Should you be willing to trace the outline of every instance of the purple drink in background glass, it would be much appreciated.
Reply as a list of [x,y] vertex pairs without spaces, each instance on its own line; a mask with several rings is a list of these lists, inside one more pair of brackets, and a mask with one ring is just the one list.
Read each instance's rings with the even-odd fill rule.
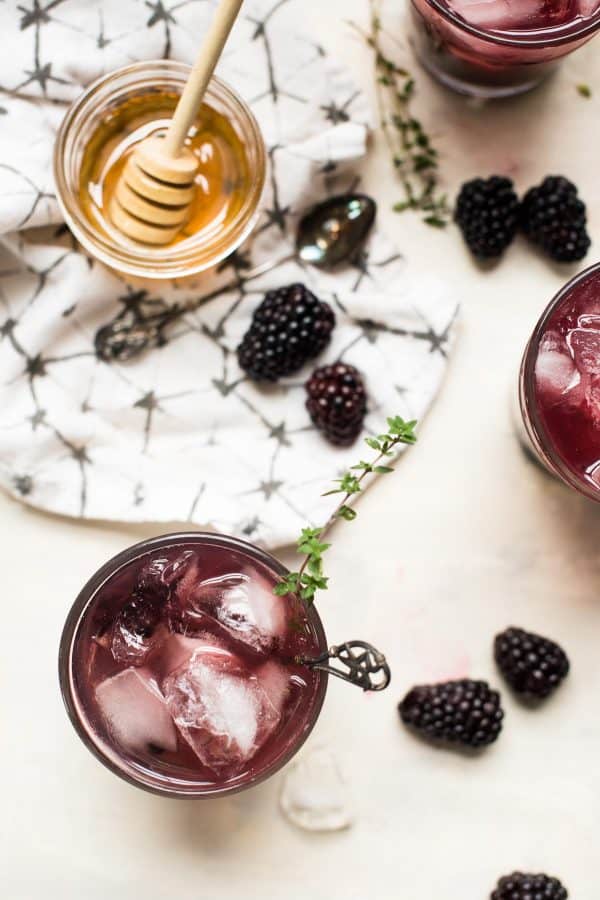
[[65,624],[60,653],[61,688],[71,719],[84,742],[107,767],[135,785],[172,796],[216,796],[246,788],[275,773],[299,748],[316,722],[324,698],[327,676],[296,663],[297,656],[317,657],[327,646],[318,614],[293,597],[276,597],[272,589],[286,570],[271,557],[247,543],[219,535],[192,533],[166,536],[138,544],[108,562],[82,590]]
[[444,84],[462,93],[485,98],[508,96],[523,92],[535,86],[556,68],[562,58],[591,38],[600,26],[600,0],[410,0],[410,38],[419,59],[428,71]]
[[532,449],[548,469],[566,483],[592,499],[600,500],[600,263],[573,278],[553,300],[540,319],[526,348],[521,368],[519,392],[523,423]]

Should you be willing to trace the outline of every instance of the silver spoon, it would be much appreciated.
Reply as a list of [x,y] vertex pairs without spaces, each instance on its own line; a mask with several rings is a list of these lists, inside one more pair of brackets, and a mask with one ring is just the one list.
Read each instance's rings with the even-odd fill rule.
[[[391,680],[391,672],[384,655],[372,645],[366,642],[354,640],[340,645],[331,647],[317,658],[300,657],[297,662],[310,668],[328,673],[359,687],[364,691],[380,691],[387,688]],[[331,664],[335,659],[345,668],[340,668]]]
[[129,305],[95,333],[95,354],[105,362],[130,360],[151,347],[160,346],[166,342],[165,329],[183,316],[195,311],[224,292],[258,277],[287,262],[295,260],[329,271],[354,257],[363,245],[373,225],[376,214],[376,202],[364,194],[346,194],[327,199],[310,210],[298,223],[294,252],[277,259],[270,260],[243,273],[234,282],[224,285],[209,295],[180,304],[169,305],[160,300],[148,300],[143,297]]

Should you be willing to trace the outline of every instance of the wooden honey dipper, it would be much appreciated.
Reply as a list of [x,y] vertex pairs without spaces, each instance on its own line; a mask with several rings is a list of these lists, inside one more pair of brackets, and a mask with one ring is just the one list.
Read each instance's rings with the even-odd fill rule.
[[187,135],[196,118],[209,82],[244,0],[221,0],[180,98],[173,117],[164,138],[150,137],[140,142],[127,161],[110,204],[109,211],[112,222],[123,234],[137,242],[159,246],[171,242],[186,222],[196,189],[195,178],[199,168],[199,159],[184,145]]

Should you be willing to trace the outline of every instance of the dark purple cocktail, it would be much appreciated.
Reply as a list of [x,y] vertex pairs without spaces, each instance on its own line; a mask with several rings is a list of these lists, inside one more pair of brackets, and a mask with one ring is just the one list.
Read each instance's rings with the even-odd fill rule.
[[317,719],[325,695],[327,676],[297,663],[298,657],[313,658],[326,650],[324,633],[317,613],[292,597],[276,597],[272,590],[286,571],[276,560],[249,544],[224,536],[194,533],[165,536],[136,545],[108,562],[83,589],[68,618],[61,643],[60,664],[61,687],[71,719],[85,743],[110,769],[140,787],[175,796],[215,796],[245,788],[263,780],[283,765],[300,747]]
[[596,500],[600,500],[600,263],[580,274],[565,286],[541,317],[526,349],[521,369],[520,386],[520,402],[523,420],[530,443],[540,459],[551,471],[572,487]]
[[410,0],[411,41],[422,64],[442,83],[460,92],[484,98],[507,96],[523,92],[535,86],[558,65],[561,59],[593,36],[600,26],[600,0]]

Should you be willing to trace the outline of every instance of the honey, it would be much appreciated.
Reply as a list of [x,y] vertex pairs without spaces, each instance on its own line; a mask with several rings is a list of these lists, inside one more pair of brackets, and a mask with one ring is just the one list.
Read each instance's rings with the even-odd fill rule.
[[[81,210],[91,226],[109,239],[126,247],[137,246],[112,224],[108,211],[123,169],[137,144],[149,137],[161,137],[165,133],[179,98],[176,92],[160,88],[133,94],[120,102],[107,108],[83,151],[79,180],[78,196]],[[205,246],[216,245],[240,213],[252,189],[252,177],[246,145],[230,119],[206,102],[201,108],[197,121],[189,133],[186,144],[199,159],[200,165],[195,181],[196,189],[187,220],[169,246],[185,248],[186,244],[200,239]]]

